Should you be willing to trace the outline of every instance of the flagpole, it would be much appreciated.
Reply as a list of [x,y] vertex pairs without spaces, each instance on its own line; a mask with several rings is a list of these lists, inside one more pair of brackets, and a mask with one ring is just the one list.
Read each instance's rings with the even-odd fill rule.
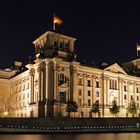
[[[138,53],[138,48],[136,48],[137,50],[137,58],[139,54]],[[138,47],[138,43],[137,42],[136,47]]]
[[55,31],[55,24],[54,20],[55,16],[55,14],[54,12],[53,19],[53,31]]

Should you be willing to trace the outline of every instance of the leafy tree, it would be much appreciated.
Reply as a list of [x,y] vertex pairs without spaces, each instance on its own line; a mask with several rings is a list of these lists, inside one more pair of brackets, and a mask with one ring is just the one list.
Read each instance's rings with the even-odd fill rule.
[[95,103],[92,104],[92,107],[90,111],[91,112],[95,113],[95,115],[96,117],[96,113],[99,113],[100,112],[99,105],[99,100],[96,100]]
[[127,109],[129,113],[131,113],[134,118],[134,114],[138,113],[137,112],[137,107],[134,100],[132,100],[129,105]]
[[117,106],[117,102],[114,100],[112,103],[112,107],[110,109],[111,114],[115,116],[116,118],[116,114],[120,112],[120,108],[121,107]]
[[74,115],[76,111],[77,112],[78,111],[78,107],[76,102],[74,101],[68,101],[67,104],[67,112],[69,113],[69,117],[70,117],[70,113],[73,112],[74,112]]

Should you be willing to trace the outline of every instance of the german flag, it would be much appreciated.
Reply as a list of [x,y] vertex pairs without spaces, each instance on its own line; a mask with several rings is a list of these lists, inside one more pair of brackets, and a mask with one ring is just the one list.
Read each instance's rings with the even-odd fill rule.
[[61,24],[62,22],[62,21],[59,17],[55,16],[54,17],[54,25],[56,23],[57,24]]
[[137,51],[140,51],[140,45],[137,45]]

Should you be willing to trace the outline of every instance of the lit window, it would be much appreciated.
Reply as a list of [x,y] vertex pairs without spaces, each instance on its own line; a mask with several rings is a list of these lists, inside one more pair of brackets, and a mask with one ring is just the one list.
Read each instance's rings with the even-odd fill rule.
[[96,97],[99,97],[99,92],[97,90],[96,95]]

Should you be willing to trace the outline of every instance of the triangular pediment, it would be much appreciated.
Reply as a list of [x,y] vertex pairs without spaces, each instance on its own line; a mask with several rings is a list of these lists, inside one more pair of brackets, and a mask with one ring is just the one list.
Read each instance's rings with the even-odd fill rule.
[[110,71],[116,73],[121,73],[127,75],[127,74],[117,63],[113,63],[115,64],[108,66],[110,67],[108,67],[103,70]]

